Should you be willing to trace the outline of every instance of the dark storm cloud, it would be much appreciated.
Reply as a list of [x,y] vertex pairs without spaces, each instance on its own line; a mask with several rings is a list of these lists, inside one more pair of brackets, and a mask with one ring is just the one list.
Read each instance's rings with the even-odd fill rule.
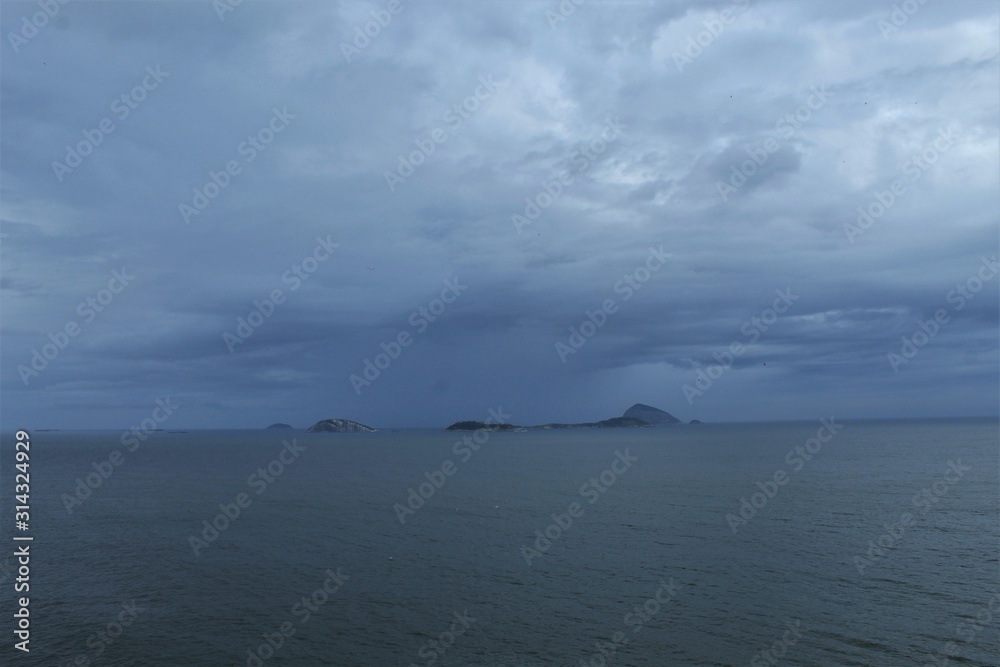
[[[998,13],[990,3],[926,3],[896,26],[891,4],[767,2],[586,2],[554,21],[557,2],[411,3],[380,26],[372,17],[385,3],[271,3],[246,1],[220,16],[212,2],[70,2],[28,40],[11,42],[37,3],[3,2],[2,129],[2,378],[6,424],[66,427],[126,427],[168,394],[179,402],[176,427],[257,426],[341,416],[381,425],[442,425],[502,405],[520,423],[603,419],[639,401],[702,420],[986,414],[997,411],[997,277],[974,280],[984,259],[997,253]],[[942,308],[949,320],[905,363],[893,369],[889,357]],[[404,334],[413,341],[360,390],[349,380]],[[691,400],[685,390],[738,343],[745,346],[707,391]],[[573,354],[557,352],[610,299],[615,308]],[[671,255],[658,270],[642,275],[651,247]],[[771,320],[776,291],[791,290],[796,300]],[[119,293],[109,289],[114,270],[135,275]],[[314,253],[323,240],[338,247],[321,261]],[[445,303],[446,280],[464,286]],[[955,288],[975,289],[958,309]]]

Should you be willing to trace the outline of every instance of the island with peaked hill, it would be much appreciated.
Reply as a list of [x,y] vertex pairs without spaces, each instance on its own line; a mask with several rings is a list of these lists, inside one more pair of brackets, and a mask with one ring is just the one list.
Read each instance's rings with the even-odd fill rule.
[[[454,431],[479,430],[484,429],[505,431],[594,428],[634,428],[666,425],[683,424],[681,420],[667,412],[651,406],[637,403],[626,410],[622,417],[615,417],[594,422],[572,423],[552,423],[530,426],[518,426],[510,424],[496,424],[477,421],[459,421],[448,426],[445,430]],[[702,423],[696,420],[692,420],[693,425]]]
[[682,423],[681,420],[667,412],[654,407],[639,403],[630,407],[623,413],[623,417],[635,419],[657,425],[675,424]]

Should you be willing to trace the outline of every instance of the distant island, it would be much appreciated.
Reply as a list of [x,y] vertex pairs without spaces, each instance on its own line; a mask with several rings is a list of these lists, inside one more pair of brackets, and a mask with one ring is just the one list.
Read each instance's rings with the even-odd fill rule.
[[376,432],[377,429],[352,420],[346,419],[335,418],[333,419],[326,419],[319,421],[315,424],[306,430],[311,433],[320,432],[354,433],[367,432]]
[[[654,407],[642,404],[635,404],[626,410],[623,416],[611,418],[595,422],[573,423],[553,423],[531,426],[518,426],[510,424],[493,424],[477,421],[459,421],[447,427],[447,431],[462,431],[486,429],[506,431],[521,430],[535,430],[589,428],[635,428],[679,424],[684,424],[681,420],[667,412]],[[691,424],[700,424],[699,420],[692,420]]]
[[486,429],[491,430],[507,431],[516,430],[522,428],[511,424],[494,424],[477,421],[460,421],[449,426],[444,430],[453,431],[470,431]]
[[667,412],[654,407],[638,403],[630,407],[624,412],[623,417],[641,420],[655,425],[672,424],[682,423],[681,420]]
[[[468,431],[485,430],[508,431],[571,429],[634,428],[645,428],[667,425],[684,424],[681,420],[667,412],[645,404],[637,403],[628,408],[621,416],[591,422],[571,423],[550,423],[527,426],[522,426],[506,423],[498,424],[472,420],[458,421],[446,427],[446,431]],[[305,430],[309,433],[364,433],[377,432],[376,428],[348,419],[340,418],[322,419]],[[266,430],[295,430],[293,426],[279,422],[266,427]],[[691,420],[690,424],[701,424],[699,420]]]
[[650,423],[639,419],[627,417],[615,417],[596,422],[576,423],[552,423],[531,427],[533,429],[561,429],[584,428],[628,428],[649,427],[654,425]]

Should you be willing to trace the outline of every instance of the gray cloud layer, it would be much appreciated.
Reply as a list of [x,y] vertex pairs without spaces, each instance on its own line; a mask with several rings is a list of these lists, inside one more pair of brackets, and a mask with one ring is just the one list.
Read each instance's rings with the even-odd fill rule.
[[[146,417],[168,394],[181,404],[168,427],[258,427],[277,420],[304,426],[324,417],[344,416],[380,426],[441,425],[502,405],[518,423],[603,419],[639,401],[705,421],[996,414],[998,399],[998,279],[988,259],[997,255],[1000,14],[995,3],[846,2],[398,2],[68,2],[2,3],[2,375],[4,427],[122,427]],[[385,366],[370,385],[361,384],[367,360]],[[671,256],[654,270],[646,268],[651,247]],[[795,295],[773,312],[778,289]],[[728,369],[727,349],[742,344]]]

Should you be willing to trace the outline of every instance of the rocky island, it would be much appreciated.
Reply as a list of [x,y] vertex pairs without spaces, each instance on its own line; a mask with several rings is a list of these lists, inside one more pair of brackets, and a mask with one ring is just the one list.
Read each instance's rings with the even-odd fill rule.
[[294,427],[288,424],[282,423],[275,423],[265,428],[265,430],[293,430]]
[[[454,431],[459,430],[475,430],[486,429],[507,431],[520,430],[535,430],[589,428],[632,428],[679,424],[684,424],[681,420],[667,412],[654,407],[643,404],[635,404],[626,410],[623,416],[611,418],[595,422],[573,423],[551,423],[533,426],[517,426],[509,424],[491,424],[478,421],[460,421],[448,426],[446,430]],[[702,423],[693,419],[691,423]]]
[[319,421],[315,424],[307,429],[307,432],[313,433],[320,432],[355,433],[368,432],[376,432],[377,429],[349,419],[334,418]]
[[682,423],[681,420],[667,412],[651,406],[637,403],[626,410],[622,417],[641,420],[655,425],[674,424]]

